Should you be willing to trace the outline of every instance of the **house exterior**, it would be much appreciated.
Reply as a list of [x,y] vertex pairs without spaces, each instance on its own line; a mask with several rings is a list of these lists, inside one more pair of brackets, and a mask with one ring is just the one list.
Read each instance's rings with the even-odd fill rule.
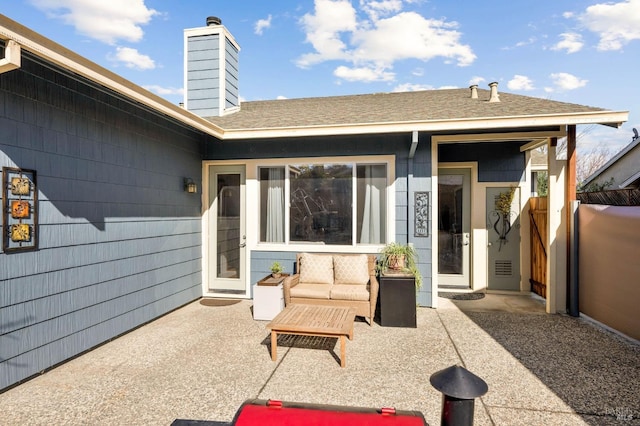
[[[529,260],[527,202],[531,192],[531,150],[546,143],[549,149],[549,227],[556,238],[549,244],[547,312],[565,311],[567,278],[566,204],[571,195],[571,145],[575,143],[575,125],[596,123],[616,126],[627,120],[628,113],[528,97],[477,88],[238,103],[239,45],[218,19],[207,20],[207,26],[185,30],[185,108],[170,103],[7,18],[0,16],[0,153],[3,170],[2,215],[3,246],[0,255],[0,389],[4,389],[203,296],[251,298],[251,285],[268,273],[269,264],[278,259],[290,273],[297,251],[377,253],[388,241],[414,244],[424,282],[416,300],[422,306],[437,307],[437,290],[529,292]],[[555,160],[555,141],[567,135],[570,148],[568,162]],[[188,192],[186,183],[196,183],[196,193]],[[13,206],[26,208],[26,215],[12,210]]]
[[638,137],[637,130],[634,128],[634,136],[631,142],[615,155],[599,169],[582,182],[582,188],[599,187],[612,184],[604,189],[635,189],[640,188],[640,137]]

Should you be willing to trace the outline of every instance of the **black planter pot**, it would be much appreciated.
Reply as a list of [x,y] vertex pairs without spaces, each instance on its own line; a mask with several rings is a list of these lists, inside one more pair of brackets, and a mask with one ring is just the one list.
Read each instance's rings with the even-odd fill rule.
[[405,327],[416,328],[416,296],[415,279],[413,275],[399,274],[383,274],[378,277],[379,283],[379,292],[377,306],[377,317],[381,326],[390,327]]

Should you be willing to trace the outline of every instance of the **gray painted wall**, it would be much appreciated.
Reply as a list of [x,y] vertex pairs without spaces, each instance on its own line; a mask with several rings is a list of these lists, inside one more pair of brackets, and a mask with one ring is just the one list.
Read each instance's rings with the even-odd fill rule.
[[23,54],[23,68],[0,75],[0,165],[37,170],[39,209],[39,247],[37,251],[0,253],[0,389],[10,386],[168,312],[201,296],[201,207],[199,194],[184,193],[183,177],[192,177],[201,188],[202,136],[134,106],[92,86],[34,62],[27,54]]
[[[336,137],[300,138],[220,142],[209,148],[205,156],[207,160],[311,157],[334,156],[383,155],[396,155],[396,174],[395,179],[396,201],[396,242],[413,243],[419,255],[419,267],[423,276],[423,287],[417,294],[417,302],[423,306],[429,306],[432,291],[431,268],[431,237],[414,237],[413,198],[413,191],[431,191],[431,154],[430,135],[420,134],[420,143],[413,159],[408,158],[412,135],[408,134],[368,135],[359,135]],[[285,265],[292,264],[295,260],[295,253],[279,252],[251,252],[251,283],[256,281],[268,274],[268,266],[275,260],[279,260]]]
[[523,174],[525,170],[525,154],[519,150],[522,143],[512,142],[488,142],[486,143],[479,143],[467,144],[463,143],[455,144],[443,144],[438,147],[438,157],[440,162],[459,162],[478,161],[478,178],[479,182],[518,182],[523,178]]
[[238,86],[239,70],[239,50],[225,37],[224,49],[224,61],[221,60],[220,41],[221,34],[210,34],[208,35],[189,36],[187,40],[187,61],[186,72],[187,85],[186,89],[188,109],[198,115],[204,117],[220,116],[225,111],[221,111],[220,87],[224,84],[224,108],[231,108],[239,105],[239,90]]

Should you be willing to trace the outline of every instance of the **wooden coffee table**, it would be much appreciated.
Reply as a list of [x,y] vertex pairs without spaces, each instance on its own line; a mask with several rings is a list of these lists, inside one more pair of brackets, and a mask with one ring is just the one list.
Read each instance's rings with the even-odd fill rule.
[[288,306],[273,319],[266,327],[271,330],[271,356],[273,361],[277,361],[277,334],[283,334],[328,337],[338,337],[340,341],[340,366],[345,367],[346,349],[346,337],[353,340],[353,333],[355,314],[355,308],[315,305],[293,304]]

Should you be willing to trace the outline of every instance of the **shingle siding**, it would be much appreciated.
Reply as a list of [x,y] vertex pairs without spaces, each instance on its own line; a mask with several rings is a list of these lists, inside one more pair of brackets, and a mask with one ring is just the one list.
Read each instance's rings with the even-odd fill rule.
[[10,386],[201,296],[201,213],[200,196],[184,192],[183,177],[192,177],[200,185],[203,137],[67,75],[57,73],[24,57],[22,69],[0,75],[0,166],[34,169],[38,172],[39,219],[37,251],[0,253],[0,389]]

